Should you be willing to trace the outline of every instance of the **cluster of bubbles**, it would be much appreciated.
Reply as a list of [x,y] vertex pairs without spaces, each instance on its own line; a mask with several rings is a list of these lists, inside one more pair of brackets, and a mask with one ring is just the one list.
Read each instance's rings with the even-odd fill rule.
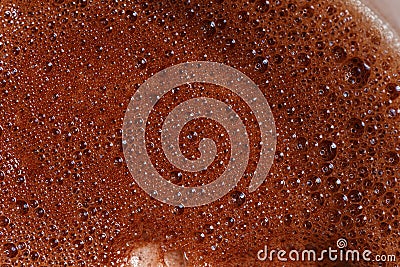
[[[218,265],[256,260],[256,253],[266,241],[270,247],[288,246],[321,250],[341,237],[346,238],[350,248],[371,249],[375,254],[391,253],[399,257],[399,140],[400,58],[379,32],[345,1],[290,0],[210,1],[127,1],[56,0],[46,3],[15,3],[3,0],[0,5],[0,139],[0,261],[4,266],[31,265],[93,266],[99,264],[111,266],[122,263],[132,247],[143,242],[162,242],[166,250],[183,248],[192,264],[212,263]],[[249,194],[246,190],[258,159],[257,129],[253,114],[240,104],[236,108],[246,116],[246,124],[251,142],[251,160],[241,183],[227,196],[209,205],[195,208],[170,207],[150,198],[133,181],[124,163],[121,142],[121,129],[125,108],[137,88],[152,74],[174,64],[194,60],[206,60],[224,63],[242,71],[258,85],[269,102],[277,124],[278,142],[274,164],[266,181],[256,192]],[[230,147],[225,133],[215,122],[198,120],[188,125],[182,132],[181,151],[189,158],[198,158],[198,142],[205,137],[213,138],[219,146],[218,162],[207,172],[217,174],[226,166]],[[152,117],[162,122],[171,106],[196,93],[224,99],[233,107],[238,104],[226,90],[188,85],[188,88],[174,88]],[[155,139],[147,145],[161,175],[173,183],[183,185],[210,182],[163,164],[161,148]],[[147,136],[152,141],[158,130],[156,126]]]

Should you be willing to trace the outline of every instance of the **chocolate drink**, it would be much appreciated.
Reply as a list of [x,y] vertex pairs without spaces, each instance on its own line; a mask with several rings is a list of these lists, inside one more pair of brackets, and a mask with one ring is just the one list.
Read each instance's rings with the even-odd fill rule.
[[[395,255],[399,262],[399,133],[400,57],[394,45],[380,26],[369,19],[353,2],[312,0],[228,1],[85,1],[52,0],[48,2],[4,0],[0,5],[0,116],[0,260],[1,266],[135,266],[140,259],[133,256],[142,246],[157,250],[161,263],[167,253],[177,255],[188,266],[260,266],[283,265],[276,259],[262,261],[257,258],[257,253],[267,245],[269,249],[299,250],[312,249],[319,251],[335,246],[338,239],[346,239],[346,249],[372,251],[372,255]],[[192,98],[207,97],[229,102],[242,120],[248,133],[250,154],[244,175],[235,188],[223,197],[209,204],[195,207],[171,206],[149,196],[135,181],[129,171],[123,154],[122,131],[124,115],[131,98],[142,84],[157,72],[182,62],[207,61],[223,63],[244,73],[259,87],[268,102],[275,120],[277,139],[274,161],[264,183],[251,194],[247,188],[260,158],[260,130],[254,112],[237,96],[219,85],[196,83],[183,85],[173,89],[158,101],[151,113],[146,128],[147,151],[156,170],[171,183],[184,186],[198,186],[212,182],[222,174],[230,160],[231,144],[223,127],[217,122],[206,118],[193,120],[183,127],[179,141],[181,151],[189,159],[199,158],[199,142],[204,138],[213,138],[218,153],[211,165],[199,174],[177,169],[163,155],[160,137],[161,124],[174,107]],[[290,266],[363,266],[368,262],[333,262],[326,258],[319,262],[288,262]]]

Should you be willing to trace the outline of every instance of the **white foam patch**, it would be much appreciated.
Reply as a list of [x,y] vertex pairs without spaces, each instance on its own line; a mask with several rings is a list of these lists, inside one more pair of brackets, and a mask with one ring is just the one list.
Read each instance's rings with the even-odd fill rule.
[[187,262],[184,252],[179,250],[173,251],[168,251],[163,253],[159,244],[154,243],[150,243],[134,249],[130,253],[130,255],[126,258],[125,263],[120,266],[123,267],[187,267]]

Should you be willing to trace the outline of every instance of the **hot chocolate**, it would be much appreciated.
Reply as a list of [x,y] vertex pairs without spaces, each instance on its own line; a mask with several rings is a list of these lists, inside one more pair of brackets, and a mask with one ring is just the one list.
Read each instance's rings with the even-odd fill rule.
[[[0,189],[0,262],[5,266],[98,266],[127,266],[134,249],[152,244],[160,247],[160,254],[173,252],[182,256],[188,266],[258,266],[272,263],[257,259],[257,253],[267,245],[272,249],[322,250],[336,246],[337,239],[346,239],[348,249],[371,250],[374,255],[395,255],[399,260],[399,134],[400,56],[385,35],[353,2],[312,0],[250,1],[86,1],[53,0],[48,2],[7,0],[0,4],[1,23],[0,34]],[[275,120],[277,140],[274,162],[265,181],[255,192],[249,193],[248,187],[260,158],[260,129],[250,107],[226,88],[211,84],[193,83],[174,88],[158,101],[146,124],[147,151],[154,166],[164,178],[177,185],[197,186],[211,182],[221,175],[230,160],[231,145],[222,124],[209,119],[196,119],[185,125],[180,134],[180,150],[189,159],[199,158],[199,143],[204,138],[213,139],[216,145],[217,157],[207,169],[194,173],[178,169],[167,160],[161,146],[160,131],[162,122],[176,105],[195,97],[209,97],[228,103],[244,122],[249,138],[249,160],[243,177],[232,191],[212,203],[198,207],[170,206],[151,197],[136,184],[127,167],[122,146],[123,118],[131,97],[148,78],[165,68],[188,61],[209,61],[222,63],[241,71],[255,82],[268,102]],[[325,259],[323,265],[338,264]],[[366,262],[349,262],[358,267]]]

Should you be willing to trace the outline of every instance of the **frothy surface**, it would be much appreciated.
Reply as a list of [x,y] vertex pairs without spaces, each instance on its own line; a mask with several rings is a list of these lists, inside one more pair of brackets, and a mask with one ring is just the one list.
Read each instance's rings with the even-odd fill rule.
[[[0,7],[1,20],[0,35],[0,187],[0,262],[13,266],[23,263],[29,265],[105,266],[120,265],[134,248],[145,243],[161,243],[163,251],[184,251],[190,265],[233,266],[259,265],[255,254],[267,244],[270,248],[323,250],[340,238],[346,238],[351,249],[370,249],[376,254],[393,254],[400,258],[398,209],[399,179],[399,104],[400,86],[399,57],[375,28],[351,6],[339,1],[196,1],[131,2],[103,1],[99,3],[81,0],[74,2],[59,0],[48,3],[16,1],[3,1]],[[174,183],[194,186],[214,180],[223,170],[229,159],[230,144],[221,137],[225,130],[212,121],[195,120],[182,130],[182,152],[189,157],[196,157],[198,141],[205,137],[215,139],[219,158],[208,168],[205,180],[173,168],[160,154],[161,145],[157,138],[157,122],[168,115],[170,108],[189,98],[200,96],[231,100],[245,120],[252,146],[246,173],[235,190],[212,204],[195,208],[171,207],[152,199],[135,184],[127,169],[122,153],[121,130],[125,109],[137,87],[156,72],[178,63],[201,60],[220,62],[238,69],[252,79],[264,93],[274,115],[278,136],[277,150],[274,163],[264,184],[252,195],[247,192],[248,183],[258,159],[259,131],[254,125],[254,117],[238,99],[232,99],[226,89],[211,85],[195,84],[177,88],[160,101],[153,112],[148,135],[150,155],[164,177]]]

